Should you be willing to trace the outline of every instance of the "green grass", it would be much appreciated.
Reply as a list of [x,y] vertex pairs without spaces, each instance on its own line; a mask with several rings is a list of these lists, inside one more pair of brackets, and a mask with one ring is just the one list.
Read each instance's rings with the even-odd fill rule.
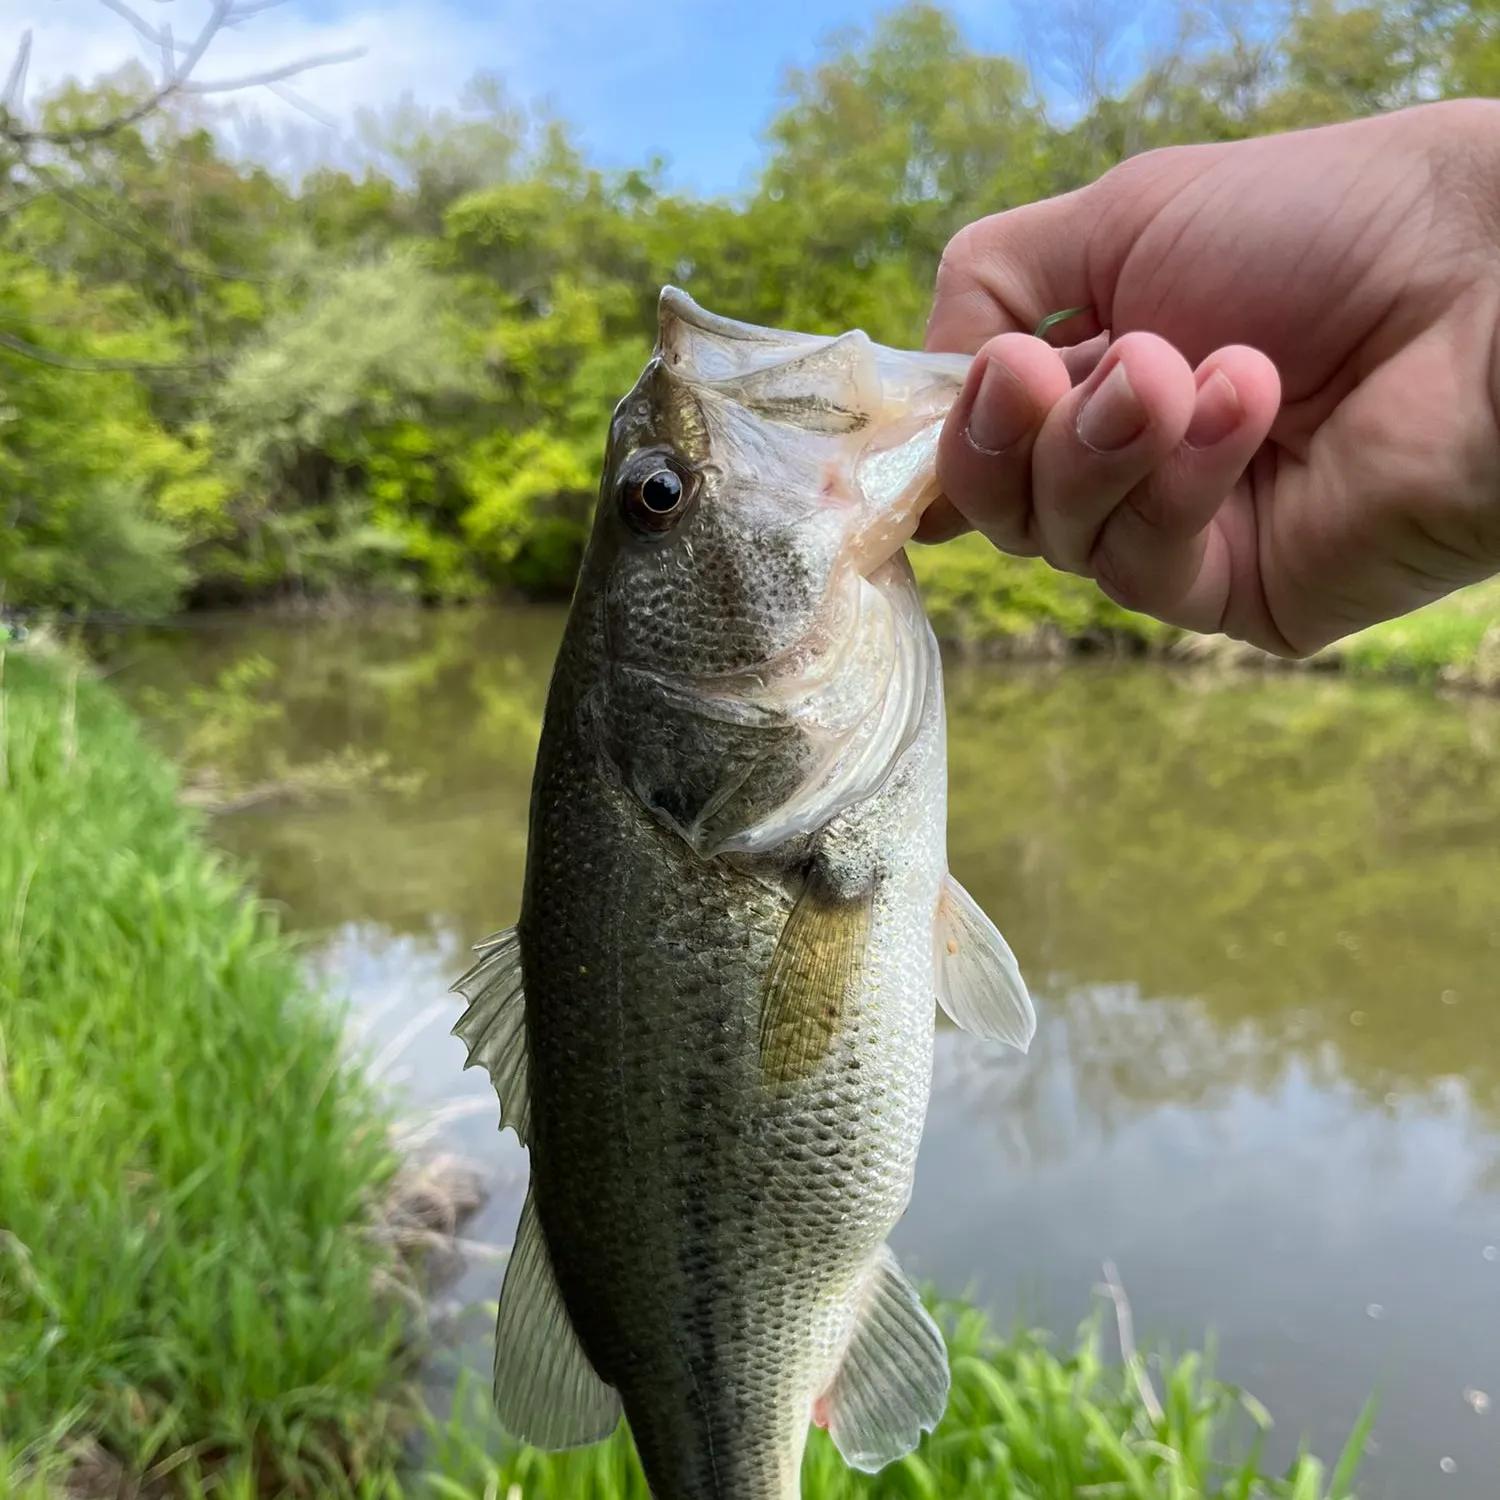
[[[872,1477],[846,1468],[824,1432],[813,1431],[803,1470],[803,1500],[1109,1500],[1350,1500],[1357,1461],[1368,1433],[1370,1412],[1361,1417],[1333,1468],[1304,1453],[1285,1476],[1271,1478],[1261,1469],[1256,1450],[1271,1419],[1257,1401],[1215,1379],[1203,1358],[1193,1353],[1168,1362],[1151,1389],[1161,1412],[1150,1414],[1132,1372],[1103,1358],[1099,1319],[1086,1322],[1072,1351],[1059,1355],[1041,1334],[1023,1332],[1008,1341],[995,1337],[982,1313],[951,1303],[933,1305],[948,1339],[954,1386],[944,1419],[916,1452]],[[604,1445],[555,1456],[514,1447],[485,1423],[486,1391],[476,1383],[461,1395],[452,1421],[434,1429],[425,1492],[431,1500],[650,1500],[627,1436],[623,1431]]]
[[59,1441],[99,1444],[133,1473],[237,1469],[271,1493],[334,1493],[344,1474],[383,1470],[392,1456],[402,1323],[389,1254],[366,1232],[394,1166],[378,1101],[340,1061],[338,1021],[305,990],[290,943],[176,804],[173,774],[146,747],[124,709],[90,680],[12,651],[0,664],[0,1318],[0,1491]]
[[1370,674],[1410,676],[1429,681],[1444,681],[1493,689],[1500,684],[1500,580],[1491,580],[1459,591],[1400,619],[1383,622],[1330,647],[1327,655],[1351,671]]

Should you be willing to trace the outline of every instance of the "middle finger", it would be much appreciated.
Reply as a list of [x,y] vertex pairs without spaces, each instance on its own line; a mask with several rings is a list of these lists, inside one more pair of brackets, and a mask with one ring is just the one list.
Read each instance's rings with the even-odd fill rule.
[[1044,555],[1053,565],[1088,577],[1089,560],[1101,527],[1122,499],[1181,443],[1191,420],[1196,394],[1195,376],[1186,361],[1168,342],[1148,333],[1130,333],[1113,342],[1089,376],[1053,406],[1037,435],[1032,454],[1032,493],[1036,532]]

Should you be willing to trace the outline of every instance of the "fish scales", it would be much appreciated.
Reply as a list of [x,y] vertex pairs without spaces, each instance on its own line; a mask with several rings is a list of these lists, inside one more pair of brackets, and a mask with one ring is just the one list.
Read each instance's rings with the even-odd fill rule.
[[[939,1419],[948,1388],[941,1338],[884,1245],[908,1202],[930,1087],[935,1000],[973,1030],[1026,1046],[1035,1020],[1008,948],[946,872],[946,750],[939,658],[901,548],[931,490],[930,436],[962,372],[930,355],[881,378],[868,340],[809,340],[720,321],[669,290],[656,357],[616,413],[596,524],[554,671],[535,773],[521,920],[460,983],[471,1005],[456,1029],[494,1076],[505,1122],[518,1125],[531,1153],[531,1185],[497,1323],[496,1403],[515,1435],[558,1449],[601,1439],[626,1417],[655,1500],[794,1500],[810,1421],[820,1420],[850,1463],[871,1470],[909,1450]],[[856,475],[876,433],[896,425],[885,494],[859,493]],[[942,400],[889,399],[911,367],[936,380]],[[718,355],[732,386],[703,378]],[[927,445],[917,454],[900,473],[900,443]]]

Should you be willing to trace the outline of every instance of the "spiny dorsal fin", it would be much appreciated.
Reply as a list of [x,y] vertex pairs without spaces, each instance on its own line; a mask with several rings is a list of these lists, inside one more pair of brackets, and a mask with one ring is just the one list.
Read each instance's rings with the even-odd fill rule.
[[515,1439],[550,1452],[585,1446],[608,1438],[619,1423],[623,1408],[615,1390],[599,1379],[580,1344],[561,1297],[531,1195],[528,1190],[501,1294],[496,1330],[495,1404],[502,1425]]
[[452,988],[471,1003],[452,1031],[468,1047],[465,1069],[480,1063],[488,1070],[501,1104],[501,1129],[512,1127],[523,1145],[529,1140],[530,1106],[520,945],[516,927],[510,927],[475,946],[480,959]]
[[960,884],[950,875],[946,879],[938,907],[935,936],[937,955],[937,993],[942,1008],[956,1024],[975,1035],[1006,1042],[1026,1053],[1037,1028],[1034,1007],[1014,956],[1003,936]]
[[947,1405],[950,1377],[944,1339],[888,1247],[882,1247],[868,1284],[838,1373],[817,1406],[839,1453],[852,1468],[872,1474],[916,1448],[923,1432],[935,1429]]
[[827,1052],[841,1024],[849,1000],[860,983],[873,906],[873,886],[846,898],[830,891],[814,876],[805,887],[784,927],[768,971],[761,1019],[760,1054],[762,1079],[770,1086],[801,1080],[810,1074]]

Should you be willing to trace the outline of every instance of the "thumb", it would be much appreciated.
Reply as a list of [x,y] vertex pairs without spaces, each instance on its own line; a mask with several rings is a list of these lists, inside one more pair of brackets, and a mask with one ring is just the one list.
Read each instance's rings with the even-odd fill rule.
[[959,231],[945,248],[936,279],[934,302],[923,344],[927,350],[972,353],[997,333],[1034,333],[1043,320],[1058,312],[1079,308],[1089,309],[1060,325],[1054,341],[1067,345],[1094,337],[1106,327],[1113,287],[1100,284],[1092,269],[1103,261],[1118,263],[1118,256],[1091,256],[1091,238],[1102,225],[1096,185],[977,220]]

